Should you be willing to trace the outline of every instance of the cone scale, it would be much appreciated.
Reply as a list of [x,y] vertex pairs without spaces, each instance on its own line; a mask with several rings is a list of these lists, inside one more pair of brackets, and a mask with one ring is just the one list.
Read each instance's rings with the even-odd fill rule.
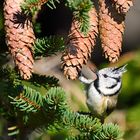
[[112,0],[113,4],[116,9],[118,13],[126,14],[129,10],[132,5],[133,7],[133,1],[135,0]]
[[99,0],[99,28],[101,43],[105,57],[109,59],[109,61],[114,63],[114,62],[118,61],[119,55],[120,57],[120,53],[122,46],[122,41],[125,25],[124,26],[125,15],[123,14],[119,14],[116,10],[112,5],[111,1],[109,0]]
[[64,75],[69,79],[71,79],[73,80],[77,78],[80,71],[82,67],[82,65],[87,63],[88,59],[91,55],[91,51],[92,51],[95,45],[96,35],[97,37],[98,31],[98,19],[97,14],[95,8],[93,8],[89,11],[89,15],[90,27],[88,34],[86,36],[81,33],[79,29],[79,25],[78,21],[74,18],[73,19],[71,27],[69,34],[69,39],[68,43],[67,47],[68,46],[65,52],[62,57],[62,66],[64,71]]
[[5,28],[6,34],[6,42],[11,53],[13,58],[22,78],[25,79],[29,79],[31,76],[32,75],[33,63],[34,62],[32,54],[32,47],[35,40],[35,36],[33,30],[32,22],[22,13],[20,5],[25,1],[23,0],[5,0],[4,7]]

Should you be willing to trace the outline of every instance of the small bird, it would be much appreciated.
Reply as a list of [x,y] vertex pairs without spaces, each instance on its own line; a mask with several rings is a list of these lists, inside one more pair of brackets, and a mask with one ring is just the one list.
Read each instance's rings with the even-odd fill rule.
[[103,123],[106,116],[107,117],[114,109],[116,107],[117,101],[118,96],[122,85],[122,81],[121,78],[124,72],[125,74],[126,70],[126,65],[125,65],[118,67],[114,67],[104,68],[100,70],[95,73],[97,78],[95,79],[88,79],[83,76],[84,75],[79,76],[79,80],[83,83],[87,85],[86,92],[87,100],[86,102],[89,109],[94,116],[100,118]]

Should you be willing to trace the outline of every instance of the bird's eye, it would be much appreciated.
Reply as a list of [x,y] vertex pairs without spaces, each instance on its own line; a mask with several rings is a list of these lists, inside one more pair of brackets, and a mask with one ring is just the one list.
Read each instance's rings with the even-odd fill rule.
[[109,77],[105,74],[102,75],[106,78]]

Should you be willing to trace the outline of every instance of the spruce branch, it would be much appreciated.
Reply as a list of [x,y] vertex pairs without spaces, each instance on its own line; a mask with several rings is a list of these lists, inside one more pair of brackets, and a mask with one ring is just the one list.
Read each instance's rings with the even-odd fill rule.
[[67,112],[63,118],[63,121],[65,125],[69,125],[68,124],[72,126],[70,127],[77,129],[78,131],[77,135],[76,135],[72,133],[70,135],[67,139],[79,139],[77,138],[81,139],[83,138],[86,139],[91,139],[92,134],[95,135],[96,135],[96,133],[101,131],[101,123],[98,121],[100,120],[87,115],[82,115],[78,113],[68,112]]
[[13,87],[15,87],[20,84],[22,80],[21,80],[20,76],[17,72],[15,68],[14,70],[11,66],[7,65],[7,66],[3,68],[2,66],[0,69],[0,79],[3,80],[11,85],[13,85]]
[[[54,110],[52,111],[57,112],[56,114],[55,112],[56,117],[60,119],[62,115],[68,108],[66,101],[66,98],[65,93],[63,89],[59,87],[52,87],[54,88],[50,88],[47,92],[46,99],[45,97],[43,108],[45,108],[43,109],[47,111]],[[58,116],[60,117],[57,117]]]
[[16,126],[10,126],[12,127],[8,127],[8,136],[11,136],[9,137],[14,136],[19,134],[19,128]]
[[47,6],[51,8],[51,9],[55,9],[56,7],[55,3],[60,3],[60,1],[58,0],[49,0],[49,3],[48,1]]
[[28,113],[31,112],[37,112],[43,104],[43,96],[39,93],[41,92],[38,92],[35,90],[29,87],[24,86],[22,91],[19,96],[18,96],[15,98],[14,98],[10,96],[8,97],[10,98],[14,101],[11,101],[11,105],[12,104],[16,107],[21,111],[28,112]]
[[103,124],[102,128],[102,132],[98,133],[98,137],[100,137],[100,140],[122,140],[123,135],[122,130],[121,132],[118,126],[119,125],[115,125],[111,123],[109,124]]
[[34,53],[35,57],[40,56],[49,56],[53,54],[57,54],[55,53],[59,51],[59,52],[64,50],[65,45],[64,44],[64,39],[62,37],[56,36],[49,36],[51,37],[46,37],[38,39],[36,41],[34,45]]
[[38,11],[42,8],[40,7],[46,3],[48,6],[49,7],[52,9],[56,8],[55,3],[55,2],[60,3],[60,1],[58,0],[26,0],[21,4],[21,8],[24,13],[28,15],[31,15],[29,14],[33,15],[36,14],[34,13]]
[[63,137],[68,137],[66,136],[70,133],[68,133],[70,129],[69,126],[65,125],[63,125],[63,123],[59,121],[54,122],[53,124],[49,125],[46,131],[48,135],[49,134],[51,136],[61,135],[62,133]]
[[66,4],[73,12],[73,16],[78,22],[79,27],[78,25],[78,27],[80,31],[81,32],[85,35],[87,35],[88,32],[90,28],[90,18],[88,13],[91,9],[93,6],[93,4],[91,0],[67,0]]

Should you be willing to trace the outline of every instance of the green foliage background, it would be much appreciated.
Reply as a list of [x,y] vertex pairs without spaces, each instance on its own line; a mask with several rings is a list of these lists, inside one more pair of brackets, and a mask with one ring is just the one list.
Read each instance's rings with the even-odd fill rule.
[[139,50],[136,52],[132,52],[132,56],[126,55],[126,59],[131,59],[128,63],[128,70],[123,79],[123,85],[122,92],[119,97],[119,105],[118,103],[119,108],[124,109],[126,112],[126,133],[125,135],[128,140],[132,139],[137,140],[140,138],[140,109],[139,111],[140,103],[140,61],[139,63],[140,57],[140,52]]

